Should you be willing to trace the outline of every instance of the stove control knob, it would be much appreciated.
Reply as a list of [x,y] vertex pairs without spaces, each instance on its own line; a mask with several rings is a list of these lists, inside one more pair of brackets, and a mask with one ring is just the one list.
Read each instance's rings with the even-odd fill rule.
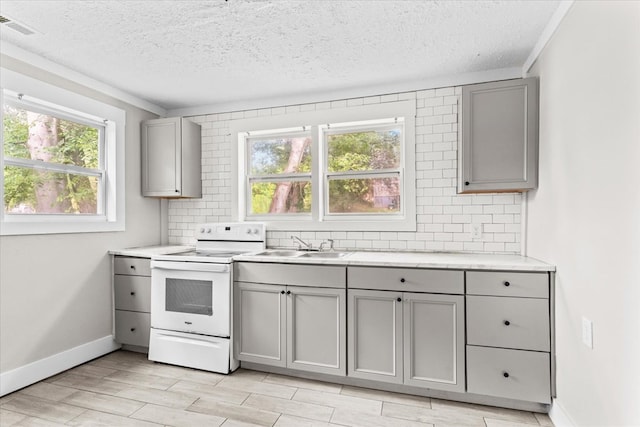
[[259,231],[258,229],[254,229],[253,232],[254,234],[258,235]]
[[252,233],[251,229],[247,229],[246,232],[246,234],[251,234]]
[[211,228],[208,228],[206,232],[209,233],[213,232],[212,231]]
[[204,233],[205,231],[204,227],[203,229],[202,227],[200,230],[200,233]]

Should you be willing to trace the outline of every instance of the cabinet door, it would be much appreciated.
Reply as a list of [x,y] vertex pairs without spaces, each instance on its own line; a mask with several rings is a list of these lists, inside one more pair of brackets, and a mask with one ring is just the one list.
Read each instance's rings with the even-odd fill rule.
[[405,293],[403,297],[404,335],[404,384],[409,385],[442,390],[463,392],[465,388],[464,369],[465,358],[464,339],[464,295],[445,295],[410,293]]
[[234,326],[235,334],[234,349],[237,360],[286,367],[285,353],[286,349],[286,310],[285,287],[282,286],[235,282],[234,289],[235,294]]
[[402,293],[396,292],[361,290],[348,290],[348,373],[350,377],[397,383],[403,383],[402,338]]
[[287,292],[287,367],[293,369],[346,376],[346,306],[344,289],[299,287],[289,286]]
[[167,118],[165,119],[150,120],[142,122],[141,134],[142,150],[142,188],[143,196],[170,197],[179,196],[181,191],[181,118]]
[[538,110],[537,79],[529,78],[464,86],[462,92],[462,131],[459,169],[460,173],[459,192],[522,191],[537,187]]

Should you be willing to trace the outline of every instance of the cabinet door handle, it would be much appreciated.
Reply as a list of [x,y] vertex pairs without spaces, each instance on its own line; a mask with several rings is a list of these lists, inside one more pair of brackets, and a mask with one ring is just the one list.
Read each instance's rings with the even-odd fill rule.
[[135,296],[135,292],[133,291],[131,291],[130,294],[131,296]]
[[505,319],[504,324],[505,326],[509,326],[510,325],[510,321],[506,320]]
[[291,293],[292,292],[288,290],[286,293],[288,294],[286,295],[290,295]]
[[401,283],[405,283],[405,278],[401,278],[400,281]]
[[509,374],[508,372],[504,372],[503,374],[504,378],[509,378]]
[[397,302],[401,302],[402,300],[399,296],[397,299]]
[[176,188],[175,193],[179,193],[179,190],[177,189]]
[[130,328],[131,333],[132,332],[135,332],[136,328]]
[[469,181],[465,181],[465,183],[463,183],[467,186],[471,184],[470,183]]
[[504,286],[508,287],[510,286],[510,282],[509,281],[505,281],[503,284],[504,284]]
[[281,294],[285,294],[285,291],[283,290],[282,289]]

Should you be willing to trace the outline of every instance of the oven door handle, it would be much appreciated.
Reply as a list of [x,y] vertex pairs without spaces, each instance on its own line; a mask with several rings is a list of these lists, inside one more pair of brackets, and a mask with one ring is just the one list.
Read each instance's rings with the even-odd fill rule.
[[193,271],[226,273],[230,271],[229,264],[202,263],[186,262],[161,261],[151,260],[151,269],[168,270]]

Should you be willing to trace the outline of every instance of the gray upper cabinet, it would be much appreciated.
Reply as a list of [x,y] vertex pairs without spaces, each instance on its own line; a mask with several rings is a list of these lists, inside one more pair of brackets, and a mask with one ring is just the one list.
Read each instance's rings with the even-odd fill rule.
[[462,86],[461,136],[459,140],[458,179],[458,193],[507,192],[526,191],[537,187],[538,149],[538,81],[534,78],[527,78]]
[[142,176],[142,196],[169,198],[198,198],[202,196],[201,187],[201,129],[200,125],[179,117],[142,121],[141,126]]

